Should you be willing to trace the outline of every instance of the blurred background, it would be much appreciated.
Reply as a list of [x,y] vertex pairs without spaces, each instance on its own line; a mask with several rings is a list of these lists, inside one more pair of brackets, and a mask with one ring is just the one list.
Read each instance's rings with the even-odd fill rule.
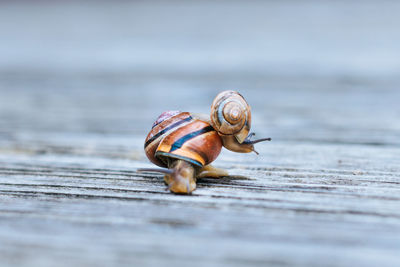
[[400,3],[395,1],[197,1],[40,1],[0,1],[0,140],[27,142],[26,146],[42,142],[60,143],[60,139],[89,134],[100,137],[106,134],[144,138],[156,117],[165,110],[180,110],[208,113],[212,100],[219,91],[230,89],[241,91],[253,108],[253,130],[260,135],[272,136],[275,141],[356,143],[399,145],[400,53],[399,13]]

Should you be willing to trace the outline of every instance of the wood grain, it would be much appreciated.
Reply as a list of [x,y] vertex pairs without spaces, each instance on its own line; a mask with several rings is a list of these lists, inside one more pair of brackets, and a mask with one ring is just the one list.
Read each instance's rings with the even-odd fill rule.
[[[198,182],[198,188],[192,196],[177,196],[167,192],[160,176],[137,174],[134,169],[140,166],[149,166],[148,162],[102,157],[47,154],[34,155],[3,153],[1,157],[0,174],[1,209],[0,214],[2,218],[0,255],[6,262],[27,265],[65,265],[74,263],[79,265],[114,264],[120,265],[143,264],[171,264],[184,265],[191,261],[195,265],[211,264],[240,266],[273,264],[280,265],[320,265],[345,266],[356,262],[361,265],[372,266],[381,264],[390,266],[398,263],[398,251],[400,243],[399,178],[398,173],[385,169],[358,169],[338,166],[334,168],[312,168],[280,166],[263,167],[263,161],[255,161],[251,165],[220,159],[217,166],[228,166],[232,176],[222,179],[204,179]],[[272,151],[292,150],[296,154],[296,148],[283,144],[262,147]],[[372,154],[381,150],[376,148],[363,148]],[[369,160],[361,152],[358,159]],[[315,150],[325,146],[316,144]]]

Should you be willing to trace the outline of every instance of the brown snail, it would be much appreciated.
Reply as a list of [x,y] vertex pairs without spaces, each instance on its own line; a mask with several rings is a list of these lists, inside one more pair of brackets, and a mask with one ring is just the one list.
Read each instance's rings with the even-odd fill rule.
[[165,174],[164,179],[170,190],[175,193],[188,194],[196,189],[196,178],[209,177],[220,177],[229,175],[226,171],[212,167],[210,163],[214,161],[221,152],[222,146],[234,152],[247,153],[254,151],[254,143],[270,140],[270,137],[257,140],[251,140],[253,133],[249,134],[251,123],[251,110],[245,99],[238,93],[234,91],[224,91],[217,95],[212,104],[210,116],[177,111],[169,111],[162,113],[153,125],[145,141],[144,148],[147,156],[151,162],[161,167],[160,169],[139,169],[138,171],[160,172]]

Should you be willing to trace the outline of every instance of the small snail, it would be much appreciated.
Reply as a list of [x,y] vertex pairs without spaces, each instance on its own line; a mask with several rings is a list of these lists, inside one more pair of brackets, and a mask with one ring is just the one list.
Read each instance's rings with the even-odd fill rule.
[[211,116],[177,111],[169,111],[162,113],[154,123],[145,141],[144,147],[146,155],[151,162],[161,167],[160,169],[139,169],[138,171],[147,171],[164,173],[164,180],[172,192],[180,194],[189,194],[196,189],[196,178],[209,177],[221,177],[229,175],[226,171],[209,166],[219,155],[223,146],[229,150],[242,153],[248,153],[253,151],[258,154],[254,149],[254,144],[259,142],[272,140],[268,138],[256,140],[251,140],[255,133],[249,133],[251,124],[251,110],[245,99],[236,91],[224,91],[217,95],[211,106]]

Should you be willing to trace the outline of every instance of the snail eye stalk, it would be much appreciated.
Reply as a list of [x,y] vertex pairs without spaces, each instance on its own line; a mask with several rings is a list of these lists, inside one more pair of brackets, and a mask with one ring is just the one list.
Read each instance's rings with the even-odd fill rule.
[[259,139],[251,141],[249,140],[244,142],[247,144],[255,144],[261,142],[267,141],[271,141],[271,138],[261,138],[263,139]]
[[267,141],[271,141],[271,138],[263,138],[255,140],[251,140],[251,138],[255,136],[255,133],[253,132],[249,134],[243,143],[247,144],[251,144],[253,145],[260,142]]

